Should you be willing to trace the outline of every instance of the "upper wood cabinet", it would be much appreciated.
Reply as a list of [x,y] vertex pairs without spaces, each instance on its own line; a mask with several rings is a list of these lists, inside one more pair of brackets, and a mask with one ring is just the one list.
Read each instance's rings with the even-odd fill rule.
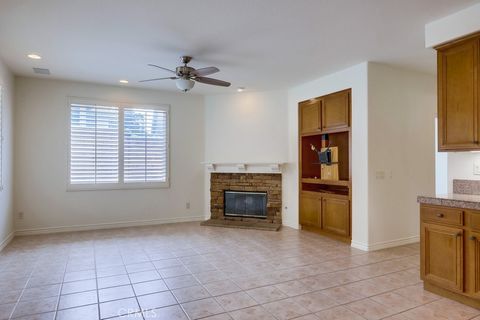
[[349,109],[350,99],[350,90],[346,90],[340,92],[334,93],[323,97],[322,101],[321,110],[321,127],[322,131],[327,130],[334,129],[345,128],[349,127],[350,119]]
[[320,100],[314,99],[316,100],[311,100],[300,103],[300,123],[301,133],[309,133],[316,132],[320,131],[321,126],[320,121],[321,108],[321,104]]
[[349,89],[301,102],[299,105],[299,118],[300,134],[307,134],[323,132],[328,132],[332,130],[336,130],[347,129],[350,125],[350,89]]
[[421,248],[422,252],[421,257],[421,275],[424,280],[450,290],[463,292],[463,230],[460,228],[455,228],[439,225],[427,223],[422,223],[421,230]]
[[479,92],[480,82],[478,76],[480,35],[475,37],[471,37],[465,40],[459,41],[437,48],[438,52],[437,58],[438,66],[438,128],[439,136],[438,138],[440,151],[452,151],[473,150],[480,149],[480,123],[479,119],[480,115]]

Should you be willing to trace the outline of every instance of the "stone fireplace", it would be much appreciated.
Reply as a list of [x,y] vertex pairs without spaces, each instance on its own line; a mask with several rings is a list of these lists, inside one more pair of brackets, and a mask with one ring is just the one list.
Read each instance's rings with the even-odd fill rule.
[[[281,226],[282,220],[281,212],[282,204],[282,177],[280,173],[242,173],[212,172],[210,179],[210,201],[211,219],[204,224],[208,225],[229,224],[239,227],[250,225],[262,226],[267,229],[272,228],[276,230]],[[262,212],[263,205],[265,206]]]

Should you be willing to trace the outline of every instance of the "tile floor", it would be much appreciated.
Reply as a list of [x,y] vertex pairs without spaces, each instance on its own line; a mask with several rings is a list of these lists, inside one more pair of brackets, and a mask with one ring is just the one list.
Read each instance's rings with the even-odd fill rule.
[[333,320],[389,319],[394,320],[423,319],[480,319],[480,311],[424,291],[419,277],[419,249],[417,244],[368,253],[353,249],[346,245],[311,233],[285,228],[278,232],[202,227],[197,222],[168,225],[23,237],[17,237],[0,255],[0,319],[74,320],[115,319],[212,319]]

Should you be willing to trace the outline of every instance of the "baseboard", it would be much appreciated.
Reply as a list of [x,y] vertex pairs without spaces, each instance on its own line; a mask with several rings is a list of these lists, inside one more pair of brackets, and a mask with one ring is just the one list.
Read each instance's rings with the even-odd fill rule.
[[379,242],[372,244],[367,244],[359,242],[353,241],[352,239],[351,246],[354,248],[364,251],[373,251],[394,247],[410,244],[419,242],[421,237],[417,236],[413,236],[411,237],[404,238],[392,240],[387,241]]
[[14,234],[18,236],[32,235],[67,232],[83,231],[129,227],[144,226],[164,224],[172,223],[185,222],[192,222],[203,221],[209,218],[203,215],[201,216],[196,216],[176,218],[169,218],[146,220],[126,221],[110,223],[104,223],[81,225],[62,226],[56,227],[36,228],[26,229],[22,229],[16,230]]
[[4,240],[0,242],[0,252],[11,242],[15,235],[15,232],[12,231]]

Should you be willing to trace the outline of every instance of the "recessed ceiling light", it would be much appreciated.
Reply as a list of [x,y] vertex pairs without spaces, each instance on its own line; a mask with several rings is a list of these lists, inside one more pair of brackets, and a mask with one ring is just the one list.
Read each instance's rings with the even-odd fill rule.
[[42,59],[42,57],[40,55],[36,54],[35,54],[31,53],[33,54],[28,54],[27,57],[31,59],[38,60]]
[[237,92],[242,92],[246,89],[243,87],[238,87],[237,90]]
[[130,82],[127,80],[119,80],[120,83],[124,84],[128,84]]

